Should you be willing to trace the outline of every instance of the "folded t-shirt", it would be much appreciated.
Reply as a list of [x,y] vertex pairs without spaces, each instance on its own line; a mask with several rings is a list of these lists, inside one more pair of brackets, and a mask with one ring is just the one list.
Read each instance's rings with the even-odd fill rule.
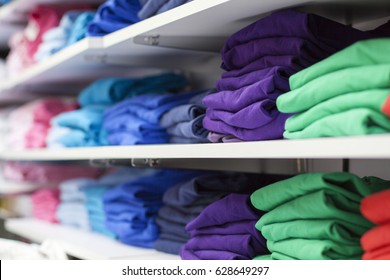
[[362,249],[359,244],[355,245],[346,245],[328,240],[293,239],[288,239],[276,242],[271,241],[267,242],[268,249],[272,252],[271,259],[288,260],[292,259],[309,260],[340,260],[361,259]]
[[[324,190],[315,191],[296,198],[290,201],[278,206],[262,216],[256,225],[257,229],[261,231],[263,226],[277,223],[281,223],[299,220],[303,220],[303,221],[316,219],[321,220],[327,220],[329,219],[341,222],[347,228],[349,223],[368,229],[372,227],[372,223],[367,220],[360,214],[359,209],[360,203],[331,190]],[[306,225],[302,221],[301,233],[304,237],[306,231],[312,223]]]
[[[256,83],[261,80],[268,79],[272,78],[276,85],[274,86],[278,87],[278,84],[284,81],[288,80],[291,75],[298,71],[287,66],[281,66],[277,65],[264,68],[260,68],[254,69],[251,72],[240,75],[223,76],[219,81],[218,79],[216,86],[219,91],[225,91],[223,90],[233,91]],[[234,71],[230,71],[225,73],[235,72]]]
[[166,73],[158,75],[141,78],[107,78],[98,80],[83,90],[78,97],[79,103],[83,106],[94,104],[98,104],[111,105],[121,101],[127,98],[133,97],[140,94],[158,91],[161,92],[173,90],[177,90],[187,85],[187,81],[184,76],[171,73]]
[[228,111],[229,112],[236,112],[247,107],[256,102],[264,100],[276,100],[277,97],[284,92],[289,91],[288,79],[276,75],[272,75],[260,81],[233,91],[231,90],[225,90],[206,96],[203,100],[203,104],[208,108]]
[[303,130],[315,122],[330,115],[345,112],[357,108],[366,108],[371,109],[377,112],[381,112],[386,100],[390,98],[390,88],[388,89],[374,89],[360,92],[350,93],[335,97],[322,102],[306,111],[292,116],[286,121],[285,130],[291,132]]
[[[251,207],[249,199],[249,195],[239,194],[231,194],[211,204],[203,210],[201,214],[187,225],[186,230],[190,233],[191,238],[181,249],[180,255],[184,259],[252,259],[255,255],[268,253],[265,243],[265,239],[261,235],[254,227],[257,219],[263,214]],[[210,252],[221,252],[221,254],[209,253]]]
[[390,132],[390,118],[383,114],[373,110],[364,108],[356,108],[358,109],[353,109],[343,112],[327,116],[317,121],[300,131],[291,132],[287,131],[283,134],[285,138],[293,139],[310,138],[326,137],[349,136],[353,136],[377,134],[384,134]]
[[368,219],[373,222],[377,224],[381,224],[390,223],[390,190],[384,190],[384,191],[373,194],[363,199],[361,203],[361,213]]
[[292,89],[299,88],[312,81],[324,75],[344,69],[365,66],[371,65],[386,64],[390,63],[386,50],[390,44],[390,39],[384,39],[375,39],[360,41],[334,54],[328,58],[315,64],[309,68],[303,70],[290,78],[290,84]]
[[367,252],[363,255],[363,259],[389,259],[390,253],[390,223],[387,223],[376,227],[372,229],[362,236],[361,242],[362,248]]
[[[390,76],[390,64],[381,64],[379,65],[371,65],[347,68],[326,74],[317,78],[298,88],[292,88],[292,90],[278,97],[277,102],[277,106],[280,111],[286,113],[295,113],[307,110],[322,102],[340,95],[356,92],[374,89],[385,89],[389,88]],[[370,72],[370,76],[366,74]]]
[[352,201],[359,203],[363,197],[390,187],[390,182],[376,177],[363,177],[362,179],[353,174],[344,172],[336,172],[334,173],[317,173],[301,174],[285,180],[277,182],[256,191],[252,194],[251,199],[253,205],[260,210],[265,211],[269,211],[293,199],[313,192],[330,190],[330,191],[345,197]]
[[248,42],[233,47],[229,50],[222,53],[222,57],[223,61],[222,68],[228,71],[242,68],[254,61],[266,56],[279,56],[290,55],[295,56],[295,60],[302,64],[307,61],[312,64],[327,57],[332,54],[320,48],[308,40],[298,37],[287,37],[284,36],[280,37],[270,37],[257,39],[253,39]]
[[290,115],[277,112],[276,108],[271,113],[274,117],[268,122],[259,127],[252,129],[248,129],[239,127],[235,127],[225,123],[225,122],[218,120],[212,120],[206,115],[203,121],[204,127],[209,130],[220,134],[231,135],[241,140],[246,141],[271,140],[269,139],[279,139],[283,137],[284,126],[286,120]]
[[252,40],[262,38],[279,37],[283,36],[303,38],[312,42],[317,46],[330,53],[333,53],[357,41],[368,39],[373,36],[361,31],[314,14],[309,14],[296,11],[289,9],[275,12],[270,16],[264,18],[242,29],[231,36],[227,41],[222,51],[223,54],[233,48],[234,46],[243,44]]

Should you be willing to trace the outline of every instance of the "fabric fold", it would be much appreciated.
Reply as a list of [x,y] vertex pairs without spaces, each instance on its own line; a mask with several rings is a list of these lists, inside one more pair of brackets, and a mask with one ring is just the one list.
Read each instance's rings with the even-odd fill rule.
[[195,96],[198,92],[190,92],[181,94],[159,93],[153,93],[141,95],[136,97],[130,98],[106,110],[104,114],[103,128],[108,132],[108,140],[111,145],[125,145],[148,144],[165,143],[169,142],[169,136],[165,128],[161,126],[160,121],[164,114],[176,107],[182,105],[187,104],[191,98]]
[[152,247],[159,235],[159,229],[156,223],[156,219],[157,213],[162,205],[162,198],[164,193],[169,187],[197,176],[200,172],[190,171],[162,170],[164,171],[157,171],[150,175],[141,177],[135,180],[119,185],[105,193],[104,198],[104,207],[107,218],[106,224],[108,228],[116,234],[119,240],[127,244],[148,248]]
[[183,259],[251,259],[257,255],[269,253],[265,244],[265,239],[261,236],[260,232],[256,231],[254,226],[256,221],[262,214],[252,208],[250,204],[249,195],[237,194],[231,194],[211,204],[203,210],[201,214],[186,226],[186,230],[190,233],[191,237],[187,243],[181,249],[180,254]]
[[[304,111],[322,102],[334,97],[353,92],[358,92],[373,89],[385,89],[389,88],[390,74],[390,64],[382,64],[380,65],[371,65],[344,69],[324,75],[301,87],[284,94],[277,99],[277,106],[280,111],[286,113],[295,113]],[[370,76],[366,75],[371,72]]]
[[361,204],[361,211],[364,216],[370,220],[377,224],[382,224],[390,222],[390,212],[385,210],[390,208],[390,190],[386,190],[381,192],[376,193],[369,196],[364,199]]
[[350,93],[335,97],[328,100],[324,101],[302,113],[290,117],[286,122],[285,129],[290,132],[300,131],[311,125],[313,123],[328,116],[359,108],[368,108],[376,112],[381,112],[383,105],[390,96],[390,88],[388,89],[375,89],[354,93]]
[[[289,78],[305,68],[310,66],[324,59],[358,41],[375,38],[375,34],[364,32],[319,16],[289,9],[275,12],[259,20],[235,33],[229,37],[221,52],[222,62],[221,68],[226,71],[217,83],[217,92],[204,98],[204,104],[207,108],[203,126],[210,131],[208,138],[213,142],[229,142],[280,139],[287,136],[283,134],[286,120],[290,117],[292,113],[298,113],[293,106],[303,106],[300,94],[290,91]],[[342,90],[336,81],[331,82],[323,76],[321,89],[329,94],[337,95],[337,90]],[[313,88],[306,88],[301,91],[311,97],[307,102],[317,102],[318,96],[318,84]],[[347,80],[346,75],[336,75],[332,77],[342,81]],[[289,103],[295,99],[299,100],[296,105]],[[351,90],[353,82],[345,85]],[[362,80],[367,79],[367,75],[362,75]],[[371,89],[362,87],[354,90]],[[387,73],[379,73],[383,78]]]
[[371,65],[386,64],[390,63],[390,61],[385,51],[389,43],[389,39],[372,39],[370,40],[364,40],[353,44],[353,45],[334,54],[325,60],[319,62],[307,69],[302,70],[299,74],[295,75],[290,78],[290,82],[291,88],[299,88],[316,79],[329,73],[333,73],[346,68],[352,68]]
[[252,205],[259,210],[268,211],[256,222],[256,227],[267,240],[267,246],[271,253],[270,255],[256,257],[255,259],[279,259],[283,260],[296,259],[313,260],[344,259],[360,259],[364,253],[360,243],[361,238],[374,225],[360,214],[360,206],[362,198],[390,187],[390,182],[376,177],[367,177],[361,178],[349,173],[311,173],[298,175],[289,179],[269,185],[254,192],[251,196]]

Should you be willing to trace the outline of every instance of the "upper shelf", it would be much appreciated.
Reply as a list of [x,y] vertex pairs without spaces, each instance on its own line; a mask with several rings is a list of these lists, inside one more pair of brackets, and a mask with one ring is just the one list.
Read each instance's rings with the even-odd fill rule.
[[[219,50],[228,36],[265,14],[276,9],[293,6],[307,4],[310,0],[284,0],[264,1],[260,3],[256,0],[218,0],[212,1],[196,0],[181,6],[100,38],[88,38],[54,55],[47,60],[28,69],[19,76],[0,84],[0,92],[12,92],[20,89],[32,91],[37,91],[58,89],[63,85],[69,84],[75,86],[75,90],[95,79],[107,76],[127,76],[132,74],[132,67],[163,68],[188,70],[197,65],[203,65],[209,61],[219,57]],[[218,63],[215,63],[215,71],[218,71]]]
[[[140,67],[159,69],[185,70],[190,71],[201,67],[209,69],[218,74],[220,61],[219,52],[227,37],[249,24],[275,10],[290,7],[299,7],[309,9],[313,4],[324,3],[341,2],[336,0],[277,0],[269,1],[247,0],[196,0],[155,16],[103,37],[95,38],[88,38],[54,55],[49,59],[29,68],[18,76],[0,84],[0,90],[3,94],[24,90],[35,92],[48,91],[57,92],[63,90],[76,92],[95,79],[108,76],[127,76],[132,75],[138,71]],[[30,2],[35,3],[48,0],[17,0],[6,7],[30,5]],[[349,2],[362,2],[358,0],[344,1]],[[50,0],[58,4],[61,0]],[[0,9],[3,13],[8,9],[4,8]],[[321,14],[321,10],[315,11]],[[75,2],[86,2],[81,0]],[[87,0],[93,2],[98,0]]]
[[101,259],[112,259],[163,260],[179,260],[179,256],[162,253],[154,250],[129,246],[118,242],[102,235],[96,233],[84,231],[57,224],[51,224],[33,219],[10,219],[5,222],[5,227],[8,231],[33,241],[40,243],[49,239],[59,244],[65,251],[69,255],[82,259],[98,260]]
[[[172,55],[180,49],[209,51],[219,53],[220,50],[227,37],[249,24],[262,17],[269,12],[283,8],[307,4],[313,1],[308,0],[285,0],[263,1],[260,4],[258,0],[217,0],[211,1],[199,0],[195,0],[164,13],[153,17],[108,35],[103,38],[103,47],[104,53],[109,61],[116,62],[115,57],[128,57],[128,60],[122,61],[122,63],[137,63],[138,60],[145,64],[143,56],[150,57],[153,53],[146,53],[148,49],[144,46],[156,46],[172,48]],[[150,47],[150,52],[154,49]],[[141,54],[141,58],[136,58]],[[159,53],[154,53],[155,56]]]
[[292,140],[280,140],[253,142],[208,144],[188,144],[176,145],[172,144],[158,145],[120,146],[111,146],[91,148],[75,148],[51,150],[34,150],[16,151],[8,150],[0,153],[0,159],[5,160],[27,160],[25,161],[63,160],[118,159],[140,158],[157,159],[208,159],[212,158],[221,159],[256,159],[277,158],[281,159],[308,158],[335,158],[368,159],[372,158],[381,159],[390,159],[390,135],[382,135],[378,136],[350,137]]

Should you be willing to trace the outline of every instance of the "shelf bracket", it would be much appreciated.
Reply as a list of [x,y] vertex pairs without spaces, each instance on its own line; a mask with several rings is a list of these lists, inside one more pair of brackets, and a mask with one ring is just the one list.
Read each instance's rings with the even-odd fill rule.
[[216,37],[186,36],[168,36],[157,34],[149,34],[147,35],[141,35],[134,37],[133,42],[136,44],[152,46],[170,48],[187,50],[196,51],[201,51],[219,53],[226,40],[226,37]]
[[345,172],[349,172],[350,170],[350,160],[348,159],[342,159],[342,171]]
[[296,159],[296,169],[297,173],[308,173],[309,171],[309,160],[307,159],[298,159],[300,158]]

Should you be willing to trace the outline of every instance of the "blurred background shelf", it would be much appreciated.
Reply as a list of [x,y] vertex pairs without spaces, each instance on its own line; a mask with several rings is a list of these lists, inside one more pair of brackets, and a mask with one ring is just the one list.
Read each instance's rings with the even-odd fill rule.
[[8,219],[5,224],[5,227],[8,231],[35,242],[40,243],[49,239],[56,242],[64,249],[67,254],[77,258],[89,260],[108,259],[133,259],[142,260],[146,259],[157,260],[179,260],[179,256],[162,253],[152,249],[148,249],[129,246],[118,242],[102,235],[96,233],[84,231],[61,225],[53,224],[27,218],[22,219]]

